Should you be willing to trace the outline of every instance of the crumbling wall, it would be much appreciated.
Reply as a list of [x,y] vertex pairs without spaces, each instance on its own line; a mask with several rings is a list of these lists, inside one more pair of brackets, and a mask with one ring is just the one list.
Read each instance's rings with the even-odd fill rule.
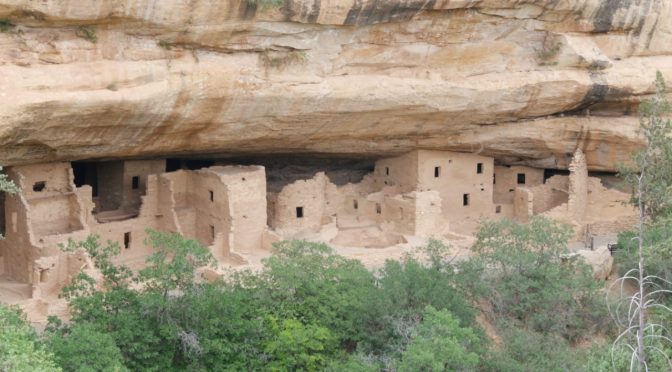
[[550,178],[542,185],[536,186],[528,189],[532,192],[534,202],[533,213],[536,215],[550,210],[562,204],[567,203],[568,199],[568,189],[569,177],[567,176],[556,175]]
[[514,201],[514,195],[516,187],[524,187],[529,188],[544,184],[544,170],[525,166],[494,166],[493,191],[493,202],[497,204],[512,204]]
[[121,208],[125,210],[138,211],[142,202],[141,197],[147,193],[147,181],[149,175],[164,173],[166,168],[166,162],[163,158],[158,160],[128,160],[123,162],[122,191],[122,195]]
[[397,157],[382,159],[376,161],[373,177],[373,186],[378,190],[386,186],[398,186],[401,193],[410,192],[418,189],[418,171],[419,151],[413,151]]
[[326,187],[328,179],[324,173],[320,172],[315,175],[312,179],[306,180],[300,180],[286,186],[282,190],[278,195],[274,220],[274,225],[279,229],[290,231],[298,231],[303,230],[314,231],[318,231],[322,224],[325,212],[326,194]]
[[569,166],[570,173],[569,178],[569,183],[568,210],[569,218],[575,221],[580,222],[584,220],[586,213],[586,209],[588,205],[588,173],[586,160],[585,156],[581,150],[577,149]]

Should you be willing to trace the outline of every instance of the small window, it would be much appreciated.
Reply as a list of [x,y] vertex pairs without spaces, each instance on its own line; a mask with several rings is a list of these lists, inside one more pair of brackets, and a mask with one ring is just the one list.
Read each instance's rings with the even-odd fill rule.
[[477,166],[477,174],[482,174],[483,172],[483,163],[478,163]]
[[385,175],[388,176],[389,176],[390,172],[390,168],[389,167],[385,167]]
[[304,214],[303,207],[296,207],[296,218],[303,218],[304,216]]
[[496,207],[496,212],[497,214],[501,213],[501,207],[502,206],[498,205]]
[[514,189],[509,189],[509,192],[514,192]]
[[208,226],[210,227],[210,235],[213,240],[215,237],[215,227],[212,225]]
[[356,211],[358,208],[358,202],[357,200],[353,200],[353,207]]
[[470,201],[470,195],[468,194],[463,194],[463,206],[468,206]]
[[45,283],[48,282],[49,278],[49,269],[41,269],[39,272],[40,277],[40,281],[41,283]]
[[381,214],[382,212],[382,208],[380,203],[376,203],[376,212],[377,214]]
[[493,174],[493,184],[496,184],[496,176],[497,175]]
[[526,177],[525,173],[518,173],[517,176],[517,183],[520,184],[525,184],[526,182]]
[[138,189],[139,187],[139,176],[133,176],[132,179],[132,189]]
[[124,247],[125,249],[129,249],[130,248],[131,240],[131,234],[130,232],[126,232],[125,234],[124,232]]
[[46,181],[38,181],[40,182],[36,182],[33,186],[33,191],[38,192],[42,192],[46,187]]
[[209,197],[211,202],[214,202],[214,191],[210,190],[209,191]]
[[434,176],[435,178],[439,178],[440,176],[440,167],[436,166],[438,167],[434,167]]

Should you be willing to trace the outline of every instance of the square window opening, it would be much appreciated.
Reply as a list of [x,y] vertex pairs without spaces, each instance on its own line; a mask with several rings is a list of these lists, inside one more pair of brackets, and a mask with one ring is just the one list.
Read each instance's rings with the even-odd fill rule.
[[517,183],[520,184],[525,184],[526,182],[526,174],[524,173],[518,173],[517,176]]
[[478,163],[477,166],[477,174],[482,174],[483,172],[483,163]]
[[501,207],[502,206],[498,205],[496,207],[496,212],[497,214],[501,213]]
[[438,167],[434,167],[434,176],[435,178],[439,178],[440,176],[440,169],[441,171],[440,167],[436,166]]
[[303,218],[304,216],[304,211],[303,207],[296,207],[296,218]]
[[468,206],[470,202],[470,194],[463,194],[463,206]]
[[125,249],[129,249],[130,248],[131,240],[131,234],[130,232],[126,232],[125,234],[124,232],[124,247]]
[[33,191],[36,192],[42,192],[46,187],[46,181],[40,181],[33,184]]
[[139,188],[139,176],[133,176],[132,179],[132,189],[134,189],[134,190]]

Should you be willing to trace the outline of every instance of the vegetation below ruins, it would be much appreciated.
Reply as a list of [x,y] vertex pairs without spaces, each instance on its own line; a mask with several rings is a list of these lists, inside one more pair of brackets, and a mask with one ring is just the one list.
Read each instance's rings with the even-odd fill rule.
[[[137,273],[110,261],[120,248],[113,243],[101,246],[94,236],[66,248],[87,250],[102,275],[102,284],[82,273],[64,291],[73,311],[70,323],[53,318],[41,338],[31,335],[23,347],[29,352],[39,351],[47,363],[59,364],[63,370],[180,370],[264,370],[397,371],[482,370],[487,371],[588,370],[604,361],[604,350],[583,351],[573,346],[591,339],[609,325],[601,295],[586,266],[579,259],[565,259],[568,228],[550,220],[536,218],[528,226],[509,221],[485,223],[479,232],[473,259],[453,263],[446,247],[436,240],[400,261],[388,260],[380,270],[368,271],[359,261],[338,256],[327,245],[295,240],[279,243],[261,270],[232,273],[227,279],[211,283],[195,281],[197,267],[213,262],[208,250],[175,234],[150,232],[149,243],[157,249],[145,269]],[[17,323],[17,314],[4,308],[2,320]],[[495,341],[486,335],[481,324],[494,324]],[[13,365],[16,354],[0,355],[4,367]],[[478,313],[485,315],[485,322],[476,320]]]

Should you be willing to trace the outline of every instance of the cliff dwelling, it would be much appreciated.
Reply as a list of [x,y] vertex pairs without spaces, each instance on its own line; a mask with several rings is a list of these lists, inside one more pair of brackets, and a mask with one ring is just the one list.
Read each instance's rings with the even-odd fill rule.
[[272,243],[287,239],[303,239],[325,242],[348,253],[364,256],[363,250],[403,250],[433,238],[468,244],[480,219],[511,217],[525,222],[533,215],[545,215],[568,223],[575,228],[575,241],[582,241],[586,234],[612,234],[633,224],[636,216],[631,208],[618,204],[628,198],[628,194],[603,186],[599,178],[589,177],[584,154],[579,149],[573,155],[568,174],[545,177],[545,170],[524,166],[497,165],[495,159],[477,154],[429,150],[417,150],[399,156],[352,163],[305,166],[291,161],[247,160],[237,164],[232,160],[181,160],[171,159],[65,162],[10,167],[7,172],[21,190],[16,195],[5,195],[0,201],[3,211],[0,225],[6,238],[0,242],[1,266],[0,293],[11,302],[29,301],[44,317],[64,309],[55,305],[59,291],[79,270],[92,270],[89,260],[79,254],[66,253],[58,248],[70,239],[82,240],[91,234],[118,244],[122,253],[115,259],[135,269],[141,269],[151,250],[144,243],[147,229],[177,232],[208,247],[219,263],[219,269],[205,274],[212,276],[228,268],[253,266],[269,255]]

